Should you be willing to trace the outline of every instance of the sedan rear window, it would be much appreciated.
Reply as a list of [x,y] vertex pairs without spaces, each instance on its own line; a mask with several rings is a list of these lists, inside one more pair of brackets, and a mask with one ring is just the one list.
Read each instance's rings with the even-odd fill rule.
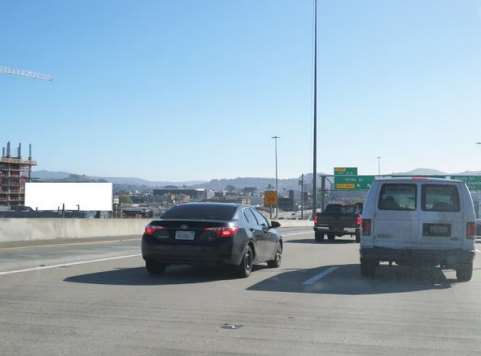
[[441,212],[455,212],[460,211],[460,202],[458,190],[456,186],[452,185],[424,185],[422,189],[422,209],[426,211]]
[[417,195],[417,189],[416,185],[412,184],[384,184],[382,187],[379,203],[379,210],[389,210],[412,211],[416,210],[417,204],[416,205]]
[[227,221],[232,220],[236,212],[237,208],[236,206],[226,206],[207,204],[187,204],[183,205],[179,205],[172,208],[163,214],[162,219],[182,219],[205,220],[218,220]]

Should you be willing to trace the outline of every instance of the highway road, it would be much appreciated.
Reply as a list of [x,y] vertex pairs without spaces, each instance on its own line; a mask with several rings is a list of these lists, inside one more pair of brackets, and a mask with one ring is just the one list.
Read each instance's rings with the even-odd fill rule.
[[30,246],[3,246],[0,250],[0,355],[252,355],[477,355],[481,354],[481,261],[476,259],[473,281],[466,283],[456,283],[454,272],[436,269],[414,270],[407,268],[382,266],[376,280],[361,279],[358,266],[358,246],[348,237],[334,242],[314,243],[311,229],[290,228],[282,230],[286,240],[283,264],[278,270],[260,266],[248,279],[237,279],[228,274],[211,269],[195,270],[186,266],[170,267],[163,276],[148,276],[144,269],[137,238],[112,239],[108,241]]

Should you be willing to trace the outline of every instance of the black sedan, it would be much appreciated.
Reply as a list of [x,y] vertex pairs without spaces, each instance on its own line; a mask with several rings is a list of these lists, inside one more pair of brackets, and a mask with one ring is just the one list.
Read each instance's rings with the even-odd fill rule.
[[269,267],[275,268],[280,266],[282,256],[283,242],[281,237],[276,228],[281,227],[278,222],[270,222],[253,207],[236,204],[216,203],[189,203],[174,207],[164,213],[161,219],[152,221],[145,229],[142,239],[142,254],[146,264],[147,271],[151,273],[162,273],[167,265],[179,264],[200,265],[216,265],[233,266],[240,277],[249,277],[254,264],[267,262]]

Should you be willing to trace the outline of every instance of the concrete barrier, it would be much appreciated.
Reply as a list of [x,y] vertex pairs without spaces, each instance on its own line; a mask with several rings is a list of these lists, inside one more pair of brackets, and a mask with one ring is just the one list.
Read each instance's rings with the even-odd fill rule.
[[[113,237],[131,235],[141,235],[145,227],[152,219],[52,219],[48,218],[42,219],[18,218],[20,219],[0,219],[0,243],[5,242],[35,241],[40,240],[72,239],[87,238],[92,238]],[[312,222],[299,220],[279,220],[281,227],[297,227],[312,226]]]
[[110,237],[132,235],[141,235],[145,226],[151,219],[30,219],[26,219],[0,219],[0,242],[25,241],[65,239],[104,237]]
[[282,219],[280,220],[275,220],[278,221],[281,225],[281,227],[313,227],[313,221],[303,220],[292,220]]

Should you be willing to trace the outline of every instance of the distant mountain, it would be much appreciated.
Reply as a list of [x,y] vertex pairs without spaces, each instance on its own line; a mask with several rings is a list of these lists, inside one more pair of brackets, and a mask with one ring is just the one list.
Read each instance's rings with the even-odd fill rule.
[[464,171],[466,172],[457,173],[456,175],[481,175],[481,171]]
[[192,181],[177,182],[167,181],[152,181],[140,178],[132,177],[101,177],[82,175],[67,172],[59,171],[38,170],[32,172],[32,178],[42,181],[98,181],[110,182],[117,185],[135,186],[156,187],[162,187],[168,185],[184,186],[189,186],[197,184],[205,183],[205,181],[196,180]]
[[37,170],[39,171],[33,171],[32,174],[32,178],[42,180],[55,180],[64,179],[70,176],[72,173],[65,172],[59,171]]
[[452,175],[481,175],[481,171],[469,171],[450,173],[445,172],[433,169],[425,168],[419,168],[406,172],[392,173],[392,175],[439,175],[443,176]]
[[182,186],[188,186],[205,183],[205,181],[196,180],[192,181],[183,181],[179,182],[165,181],[152,181],[140,178],[130,177],[98,177],[106,180],[114,184],[131,185],[136,185],[152,187],[161,187],[169,185]]
[[[225,190],[227,186],[232,186],[237,189],[241,189],[247,187],[253,187],[258,190],[262,190],[271,189],[275,186],[275,179],[271,178],[249,177],[237,177],[239,178],[227,179],[214,179],[208,182],[203,183],[194,185],[195,188],[203,188],[210,189],[218,191]],[[279,179],[278,183],[279,185],[279,190],[297,190],[299,187],[299,178],[292,178],[290,179]]]
[[443,172],[435,169],[423,168],[418,168],[413,170],[405,172],[392,173],[392,175],[440,175],[447,175],[450,173]]
[[[136,190],[144,192],[151,191],[152,188],[170,186],[200,188],[212,189],[217,191],[226,190],[227,187],[233,187],[237,189],[242,189],[246,187],[253,187],[260,191],[275,188],[275,178],[249,177],[241,177],[229,179],[213,179],[209,181],[183,181],[179,182],[167,181],[152,181],[140,178],[132,177],[99,177],[75,174],[61,171],[38,170],[32,172],[32,177],[37,180],[44,181],[79,182],[110,182],[114,184],[114,191],[132,191]],[[481,175],[481,172],[448,173],[433,169],[423,168],[419,168],[405,172],[391,173],[394,175],[477,175]],[[294,190],[300,190],[299,182],[300,176],[295,178],[279,179],[279,191]],[[313,176],[310,172],[304,175],[304,186],[305,190],[311,189]],[[328,179],[327,186],[328,188],[331,184],[332,179]],[[318,178],[318,189],[321,185],[320,178]]]

